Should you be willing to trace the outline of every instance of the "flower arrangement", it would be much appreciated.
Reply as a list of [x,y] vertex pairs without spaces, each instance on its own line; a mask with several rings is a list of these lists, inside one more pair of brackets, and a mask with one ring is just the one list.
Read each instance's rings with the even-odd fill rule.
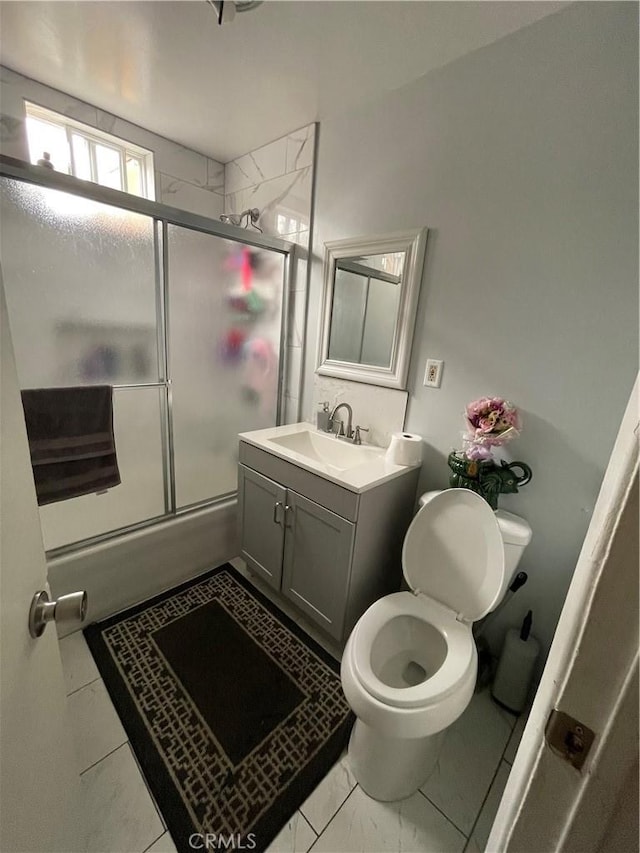
[[463,437],[464,446],[464,454],[468,460],[478,461],[492,459],[492,448],[503,445],[520,434],[521,426],[518,410],[511,402],[499,397],[483,397],[470,403],[466,406],[465,415],[467,427],[467,434]]
[[467,404],[465,411],[467,431],[463,435],[464,450],[452,450],[447,459],[450,470],[449,485],[453,488],[466,488],[480,494],[495,511],[498,507],[498,496],[503,493],[517,493],[519,488],[529,483],[532,477],[532,470],[526,463],[517,461],[509,463],[502,461],[498,464],[492,460],[493,448],[504,444],[520,434],[521,424],[518,411],[512,403],[500,397],[484,397]]

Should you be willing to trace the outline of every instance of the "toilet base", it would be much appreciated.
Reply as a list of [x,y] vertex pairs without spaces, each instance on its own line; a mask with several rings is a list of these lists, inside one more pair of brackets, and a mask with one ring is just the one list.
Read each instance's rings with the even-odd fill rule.
[[381,734],[358,718],[350,736],[348,752],[349,761],[356,779],[364,791],[372,798],[381,801],[392,801],[405,799],[415,793],[428,778],[436,764],[444,737],[445,730],[423,738],[409,739],[390,737]]

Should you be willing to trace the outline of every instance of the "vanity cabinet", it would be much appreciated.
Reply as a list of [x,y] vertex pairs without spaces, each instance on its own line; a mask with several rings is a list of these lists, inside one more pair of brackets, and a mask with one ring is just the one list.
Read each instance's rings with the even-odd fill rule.
[[332,635],[338,637],[343,615],[343,603],[346,599],[355,525],[316,503],[245,466],[239,465],[241,501],[242,537],[241,555],[249,567]]
[[241,555],[249,567],[260,575],[269,585],[278,590],[281,586],[284,545],[284,520],[287,492],[286,488],[243,465],[239,465],[238,479],[239,483],[241,534]]
[[240,441],[238,491],[241,554],[251,572],[260,577],[335,640],[344,642],[359,617],[374,600],[400,587],[402,542],[413,513],[419,469],[410,469],[393,479],[358,494],[248,443]]

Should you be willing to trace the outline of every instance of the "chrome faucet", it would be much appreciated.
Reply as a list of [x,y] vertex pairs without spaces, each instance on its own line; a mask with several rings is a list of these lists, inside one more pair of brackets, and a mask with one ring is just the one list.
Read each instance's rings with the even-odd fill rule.
[[345,435],[347,439],[353,438],[352,419],[353,415],[352,408],[347,402],[336,405],[330,415],[330,421],[333,429],[335,426],[335,418],[336,414],[340,409],[345,408],[347,411],[348,420],[347,418],[346,432],[345,433],[343,421],[340,421],[339,429],[335,431],[336,437],[343,435]]

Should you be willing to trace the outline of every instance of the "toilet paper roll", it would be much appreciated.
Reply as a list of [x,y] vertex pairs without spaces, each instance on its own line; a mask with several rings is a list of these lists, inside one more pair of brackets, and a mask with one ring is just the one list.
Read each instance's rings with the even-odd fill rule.
[[407,466],[420,464],[422,460],[422,438],[420,435],[403,432],[397,432],[392,435],[391,441],[386,453],[386,460],[393,464]]

